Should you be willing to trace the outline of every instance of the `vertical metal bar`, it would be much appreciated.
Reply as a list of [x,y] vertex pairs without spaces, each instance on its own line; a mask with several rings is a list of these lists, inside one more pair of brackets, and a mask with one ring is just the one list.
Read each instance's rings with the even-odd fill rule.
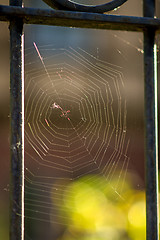
[[[156,49],[155,38],[155,29],[147,29],[144,33],[144,67],[145,89],[145,143],[146,165],[146,216],[146,228],[147,240],[158,240],[159,236],[158,229],[159,222],[158,224],[158,140],[157,107],[158,103],[157,96],[157,71],[156,67],[157,63],[156,58],[157,53]],[[154,17],[155,11],[155,0],[144,0],[144,17]]]
[[[23,59],[23,36],[22,32],[23,26],[23,20],[14,18],[10,22],[10,116],[11,140],[11,160],[10,199],[10,240],[24,240],[24,154],[23,152],[24,146],[24,99],[23,101],[24,92]],[[10,5],[18,6],[22,6],[22,0],[10,0]]]

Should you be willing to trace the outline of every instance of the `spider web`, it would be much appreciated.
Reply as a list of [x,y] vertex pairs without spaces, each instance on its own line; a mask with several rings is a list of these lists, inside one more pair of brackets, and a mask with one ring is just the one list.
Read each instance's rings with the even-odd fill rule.
[[103,177],[108,184],[116,176],[115,186],[111,185],[111,190],[117,197],[122,197],[121,192],[123,187],[121,183],[124,182],[127,171],[129,160],[127,153],[129,144],[129,139],[127,135],[127,105],[125,97],[125,86],[123,80],[123,75],[120,67],[101,60],[83,49],[79,48],[56,48],[51,45],[43,46],[38,46],[33,42],[33,48],[27,49],[25,55],[26,62],[25,67],[25,176],[25,218],[65,225],[67,217],[63,211],[59,214],[57,210],[58,204],[61,200],[64,187],[70,183],[84,176],[88,176],[88,180],[95,182],[95,175]]

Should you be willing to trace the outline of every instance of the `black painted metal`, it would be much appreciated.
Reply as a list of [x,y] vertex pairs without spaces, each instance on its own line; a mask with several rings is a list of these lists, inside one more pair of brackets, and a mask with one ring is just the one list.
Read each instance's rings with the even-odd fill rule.
[[70,27],[89,28],[117,30],[136,31],[141,32],[150,27],[160,33],[160,19],[152,18],[135,17],[129,16],[105,15],[106,14],[89,13],[73,12],[65,11],[51,10],[41,9],[25,8],[15,7],[0,5],[0,21],[10,21],[13,17],[21,18],[25,24],[39,24],[43,25],[62,26]]
[[90,6],[86,5],[78,4],[72,1],[68,0],[42,0],[45,2],[51,7],[55,9],[63,10],[74,11],[87,12],[98,13],[102,13],[107,12],[113,10],[126,2],[128,0],[113,0],[108,3],[95,6]]
[[[22,33],[23,23],[32,24],[43,24],[59,26],[69,26],[87,28],[93,28],[119,30],[138,31],[144,31],[144,66],[145,88],[145,129],[146,163],[146,197],[147,219],[147,240],[158,240],[158,166],[158,154],[157,131],[157,80],[155,67],[156,63],[155,54],[156,56],[156,51],[154,48],[156,32],[160,32],[160,19],[154,18],[155,4],[155,0],[144,0],[144,17],[120,16],[107,15],[94,13],[60,11],[26,8],[22,8],[22,0],[10,0],[10,6],[4,6],[0,5],[0,21],[10,21],[11,57],[11,68],[10,87],[11,101],[10,106],[11,110],[11,195],[11,216],[10,239],[13,240],[23,240],[24,238],[23,230],[24,224],[24,205],[23,197],[24,192],[23,145],[23,104],[24,102],[22,96],[23,92],[22,63]],[[72,3],[67,0],[55,0],[58,8],[60,3],[65,5]],[[53,0],[43,0],[51,5]],[[112,1],[114,3],[119,1]]]
[[[156,60],[156,56],[157,52],[155,48],[155,32],[153,28],[148,28],[144,33],[144,60],[145,94],[145,142],[146,162],[145,167],[146,165],[146,203],[147,221],[146,219],[147,240],[158,240],[159,236],[158,231],[158,140],[157,138],[158,132],[157,121],[158,123],[157,116],[158,103],[157,100],[157,83],[156,64],[157,64]],[[155,9],[155,0],[144,0],[144,17],[154,17]]]
[[21,8],[22,4],[22,0],[10,0],[10,5],[13,6],[20,6]]
[[[11,156],[11,164],[10,195],[10,240],[24,240],[24,235],[23,233],[24,229],[24,203],[23,199],[24,193],[24,172],[23,165],[24,167],[23,150],[23,107],[22,95],[23,93],[22,80],[22,34],[23,22],[19,19],[15,19],[10,22],[10,124],[11,128],[10,141],[11,150],[10,148]],[[22,5],[22,1],[10,1],[10,4],[14,4],[18,6]]]
[[155,0],[144,0],[143,3],[143,16],[145,17],[149,17],[153,18],[155,14]]

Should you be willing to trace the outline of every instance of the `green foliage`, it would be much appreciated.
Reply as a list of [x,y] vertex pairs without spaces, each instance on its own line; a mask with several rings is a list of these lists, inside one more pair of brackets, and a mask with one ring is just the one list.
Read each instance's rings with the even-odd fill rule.
[[112,181],[108,183],[103,177],[92,175],[88,175],[68,185],[63,191],[63,198],[59,206],[59,211],[64,214],[65,211],[67,221],[65,223],[67,226],[66,230],[63,235],[57,240],[101,240],[105,239],[114,240],[145,240],[146,225],[145,212],[145,195],[143,191],[134,190],[132,186],[130,177],[128,177],[126,182],[119,182],[117,186],[117,179],[112,179]]

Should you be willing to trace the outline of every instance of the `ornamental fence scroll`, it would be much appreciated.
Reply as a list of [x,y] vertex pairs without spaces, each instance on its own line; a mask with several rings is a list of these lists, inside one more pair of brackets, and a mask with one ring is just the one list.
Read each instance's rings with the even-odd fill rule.
[[[42,24],[62,26],[68,26],[98,28],[109,29],[116,30],[114,29],[133,31],[140,31],[144,33],[144,72],[145,124],[145,142],[146,164],[146,201],[147,223],[147,240],[159,240],[159,235],[158,228],[159,224],[158,219],[158,138],[157,111],[158,107],[157,92],[156,54],[155,41],[156,34],[160,32],[160,19],[155,19],[155,0],[143,0],[143,17],[123,16],[119,16],[100,14],[113,10],[128,1],[126,0],[113,0],[105,4],[95,6],[81,5],[69,0],[42,0],[47,4],[57,10],[45,10],[26,8],[22,8],[22,0],[10,0],[10,6],[4,6],[0,5],[0,21],[10,21],[10,98],[11,102],[10,106],[11,126],[11,181],[10,202],[11,208],[10,219],[10,240],[24,240],[24,156],[23,152],[24,146],[24,141],[23,137],[24,131],[24,101],[23,92],[24,88],[23,63],[23,50],[22,46],[23,38],[23,24]],[[76,13],[80,11],[83,14]]]
[[66,10],[74,11],[87,12],[98,13],[102,13],[110,11],[115,9],[116,8],[117,8],[128,0],[112,0],[112,1],[108,3],[95,6],[90,6],[86,5],[78,4],[72,1],[68,0],[42,0],[46,3],[51,7],[55,9]]

